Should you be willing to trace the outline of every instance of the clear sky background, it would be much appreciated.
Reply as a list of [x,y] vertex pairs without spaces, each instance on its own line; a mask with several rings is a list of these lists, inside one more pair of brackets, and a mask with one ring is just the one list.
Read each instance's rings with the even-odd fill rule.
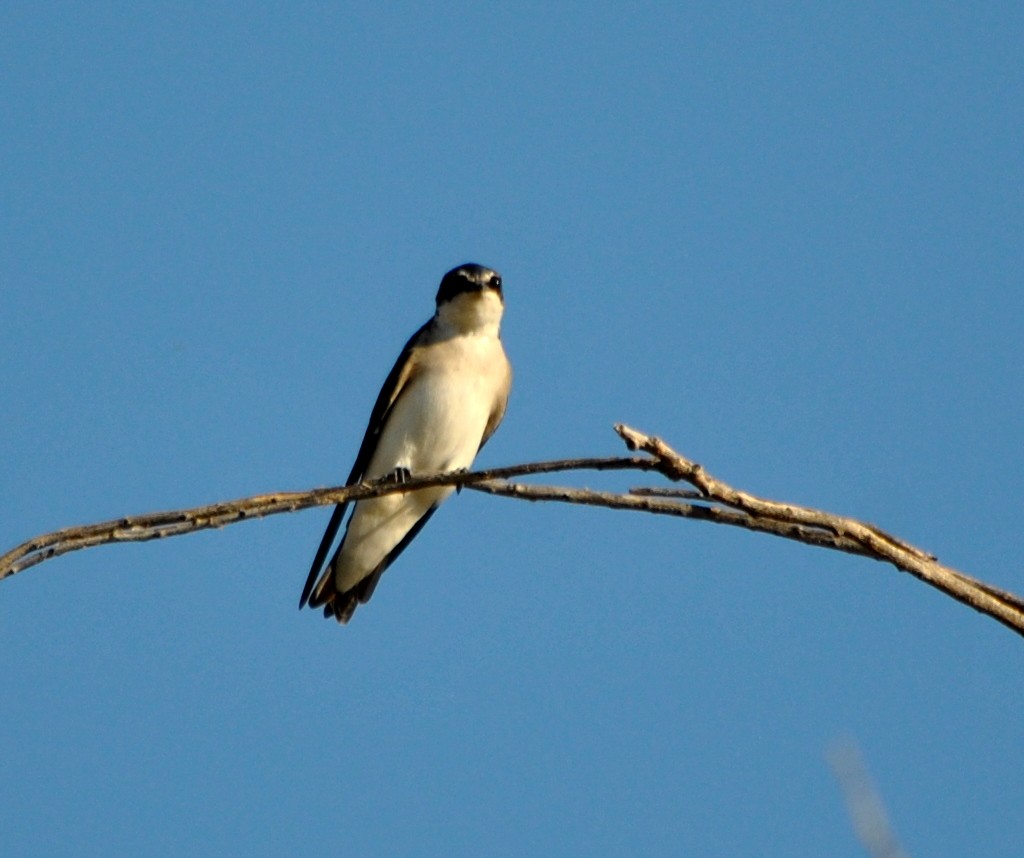
[[[975,575],[1024,593],[1021,485],[1024,474],[1024,6],[1017,4],[538,4],[54,4],[5,4],[0,14],[0,419],[1,550],[57,527],[271,491],[337,484],[347,475],[376,393],[404,341],[431,313],[439,276],[464,260],[498,268],[506,282],[505,342],[517,374],[507,417],[479,464],[620,453],[616,420],[660,435],[715,474],[749,491],[870,519]],[[208,854],[861,856],[825,754],[844,735],[858,742],[900,837],[913,856],[1020,856],[1024,814],[1024,639],[879,563],[703,524],[462,494],[442,509],[344,629],[295,605],[328,515],[323,508],[158,543],[97,548],[53,560],[0,584],[0,849],[7,855]],[[581,484],[628,486],[635,478],[582,477]]]

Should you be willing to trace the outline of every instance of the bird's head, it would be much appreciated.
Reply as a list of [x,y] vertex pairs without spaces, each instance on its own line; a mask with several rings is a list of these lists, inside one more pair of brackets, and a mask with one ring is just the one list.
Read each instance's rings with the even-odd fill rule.
[[462,333],[492,331],[497,333],[504,307],[502,278],[496,271],[474,263],[466,263],[446,272],[441,282],[436,296],[437,318],[444,324]]

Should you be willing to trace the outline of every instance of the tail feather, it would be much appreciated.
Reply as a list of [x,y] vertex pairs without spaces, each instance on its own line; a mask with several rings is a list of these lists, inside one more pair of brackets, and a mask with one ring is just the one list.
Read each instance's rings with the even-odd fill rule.
[[[300,609],[305,603],[314,608],[322,607],[326,618],[334,617],[340,624],[346,624],[351,618],[359,604],[363,604],[369,601],[383,573],[398,557],[428,521],[438,507],[440,500],[428,509],[409,529],[390,552],[364,577],[344,591],[338,591],[336,584],[336,571],[348,534],[346,534],[331,560],[318,579],[315,574],[319,567],[315,561],[300,602]],[[315,560],[321,561],[327,550],[322,545]]]
[[380,567],[345,591],[338,591],[335,582],[334,565],[332,561],[311,594],[308,601],[309,606],[313,608],[323,607],[324,618],[334,618],[341,624],[347,624],[359,604],[368,602],[384,570]]

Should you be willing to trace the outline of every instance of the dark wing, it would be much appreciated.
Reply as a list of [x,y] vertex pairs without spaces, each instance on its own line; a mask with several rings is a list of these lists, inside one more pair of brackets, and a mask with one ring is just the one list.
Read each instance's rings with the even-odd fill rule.
[[[408,340],[382,387],[371,413],[365,434],[346,484],[351,485],[361,480],[365,474],[381,433],[400,391],[408,381],[411,353],[424,339],[429,320]],[[335,507],[314,559],[300,598],[300,609],[305,606],[336,536],[348,504],[347,500]]]

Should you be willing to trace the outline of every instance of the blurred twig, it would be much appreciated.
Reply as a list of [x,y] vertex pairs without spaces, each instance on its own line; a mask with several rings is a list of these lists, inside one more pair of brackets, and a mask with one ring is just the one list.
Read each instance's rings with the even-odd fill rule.
[[843,792],[848,814],[855,833],[871,858],[909,858],[909,854],[901,847],[891,827],[882,799],[871,779],[857,745],[850,739],[835,744],[828,752],[827,758]]
[[[738,490],[711,476],[698,464],[683,457],[659,439],[620,424],[614,427],[630,449],[642,451],[643,456],[569,459],[489,469],[481,471],[420,476],[403,483],[378,482],[305,491],[267,494],[194,508],[127,517],[91,525],[73,527],[38,536],[0,556],[0,580],[61,554],[102,544],[150,540],[221,527],[254,518],[439,485],[447,485],[532,501],[555,501],[703,520],[766,533],[815,546],[843,551],[887,562],[1024,635],[1024,599],[941,564],[931,555],[870,524],[800,506],[767,500]],[[672,480],[686,482],[695,489],[678,492],[648,486],[621,493],[510,482],[511,477],[575,470],[621,470],[656,471]]]

